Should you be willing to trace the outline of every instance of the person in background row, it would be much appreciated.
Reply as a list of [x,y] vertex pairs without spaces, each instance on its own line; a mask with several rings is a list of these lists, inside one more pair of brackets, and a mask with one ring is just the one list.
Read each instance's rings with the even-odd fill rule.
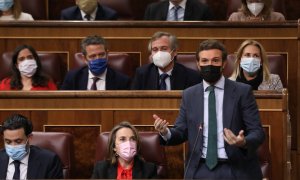
[[53,81],[43,74],[42,73],[42,66],[38,55],[34,48],[28,45],[21,45],[16,48],[13,54],[12,59],[11,67],[12,71],[12,75],[9,77],[3,79],[0,84],[0,90],[23,90],[27,91],[32,90],[56,90],[57,88]]
[[0,151],[0,179],[5,179],[9,180],[16,179],[62,179],[63,177],[63,171],[62,164],[58,156],[54,153],[45,149],[40,148],[36,146],[30,145],[30,140],[32,136],[33,127],[32,122],[25,117],[19,114],[15,114],[7,118],[3,123],[1,127],[1,133],[3,137],[5,148]]
[[180,64],[176,62],[176,60],[178,45],[176,36],[166,32],[156,32],[150,40],[148,45],[148,49],[151,54],[152,63],[145,65],[141,67],[137,68],[134,79],[132,85],[132,90],[182,90],[186,88],[194,85],[201,82],[202,80],[199,73]]
[[126,90],[130,88],[130,79],[129,77],[118,72],[114,70],[108,66],[108,51],[105,39],[99,36],[95,35],[93,36],[89,36],[82,40],[81,45],[82,52],[83,56],[86,66],[73,70],[69,71],[65,77],[64,81],[60,89],[63,90]]
[[144,20],[155,20],[166,21],[164,20],[171,21],[194,21],[209,20],[213,20],[214,17],[211,11],[207,5],[202,3],[198,0],[164,0],[166,1],[155,2],[147,6],[144,17]]
[[283,86],[279,76],[276,74],[270,74],[268,59],[265,51],[262,45],[258,42],[254,40],[245,40],[240,46],[237,53],[237,57],[235,63],[235,68],[232,75],[229,79],[248,84],[252,86],[253,90],[275,90],[279,91],[282,90]]
[[97,162],[93,170],[92,179],[118,179],[116,180],[125,179],[144,179],[157,178],[157,169],[156,165],[152,163],[146,162],[141,158],[140,153],[140,142],[139,135],[136,129],[128,122],[124,121],[114,127],[111,132],[109,137],[108,148],[108,159],[106,160]]
[[114,10],[104,6],[100,5],[97,0],[76,0],[76,6],[73,6],[62,10],[61,15],[61,20],[82,20],[86,21],[103,20],[115,20],[118,18],[117,14]]
[[32,16],[30,14],[22,12],[22,8],[21,5],[20,0],[0,0],[0,21],[13,20],[21,20],[30,21],[34,20]]
[[281,13],[277,12],[274,12],[272,8],[272,0],[241,0],[242,2],[242,6],[239,10],[238,12],[235,12],[231,14],[228,20],[229,21],[285,21],[285,17]]
[[251,88],[249,85],[229,80],[222,75],[222,71],[226,64],[227,52],[223,44],[215,40],[207,40],[202,42],[196,52],[199,69],[203,79],[203,83],[198,84],[183,91],[182,100],[179,114],[173,127],[168,129],[168,122],[154,114],[154,127],[161,135],[161,143],[164,145],[177,145],[188,141],[188,157],[185,166],[184,179],[216,179],[245,180],[262,179],[262,173],[256,150],[263,143],[265,136],[260,120],[258,108]]

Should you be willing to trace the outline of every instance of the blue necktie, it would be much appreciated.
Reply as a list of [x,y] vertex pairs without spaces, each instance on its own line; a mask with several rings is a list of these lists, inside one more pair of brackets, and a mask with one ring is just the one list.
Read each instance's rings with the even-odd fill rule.
[[15,167],[15,171],[13,177],[13,179],[20,179],[20,161],[16,160],[14,161],[13,162]]
[[160,75],[160,90],[167,90],[166,82],[165,81],[166,79],[169,75],[165,73],[164,73]]
[[174,8],[174,21],[178,21],[178,10],[182,7],[178,6],[174,6],[173,10]]
[[216,104],[214,88],[216,88],[214,86],[210,86],[206,88],[206,91],[209,91],[208,106],[209,106],[208,110],[209,110],[208,116],[209,114],[208,121],[208,141],[207,150],[206,161],[205,161],[208,168],[211,170],[216,166],[218,162],[217,147],[217,127],[216,108]]

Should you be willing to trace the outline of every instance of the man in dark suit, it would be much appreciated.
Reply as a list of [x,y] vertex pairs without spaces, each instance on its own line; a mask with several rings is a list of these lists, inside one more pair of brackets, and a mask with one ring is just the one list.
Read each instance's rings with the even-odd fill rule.
[[222,74],[222,70],[226,63],[227,53],[223,44],[215,40],[208,40],[201,43],[197,53],[198,64],[203,78],[203,82],[185,90],[183,93],[180,111],[175,123],[174,128],[167,128],[168,122],[160,118],[156,115],[153,115],[155,129],[159,131],[161,135],[161,142],[166,145],[175,145],[180,144],[188,140],[189,147],[188,160],[186,163],[184,178],[193,179],[262,179],[262,173],[256,151],[259,145],[263,143],[265,137],[260,120],[257,105],[250,86],[246,84],[235,82],[224,78]]
[[21,115],[16,114],[11,116],[4,121],[1,128],[1,133],[4,139],[5,149],[0,150],[0,179],[63,179],[63,173],[62,164],[59,158],[56,154],[52,152],[35,146],[29,145],[29,140],[32,136],[32,123],[25,117]]
[[109,67],[107,61],[108,55],[108,51],[106,45],[105,39],[101,37],[94,35],[96,36],[89,36],[82,40],[81,46],[84,60],[87,65],[83,67],[68,72],[60,89],[65,90],[125,90],[130,89],[130,81],[129,77],[118,72],[117,72]]
[[73,6],[62,10],[61,15],[61,20],[83,20],[87,21],[100,20],[115,20],[118,18],[117,14],[114,10],[104,6],[102,6],[96,1],[98,0],[76,0],[76,6]]
[[151,54],[152,63],[143,66],[137,69],[135,75],[132,85],[132,89],[137,90],[182,90],[186,88],[201,82],[202,80],[198,72],[191,69],[187,68],[180,64],[176,62],[175,57],[176,59],[178,45],[177,42],[177,38],[173,35],[169,33],[165,32],[156,32],[152,37],[148,45],[148,49]]
[[145,20],[155,20],[166,21],[164,20],[171,21],[194,21],[213,20],[214,17],[211,11],[207,5],[202,3],[198,0],[166,0],[164,1],[156,2],[148,5],[145,12],[144,19]]

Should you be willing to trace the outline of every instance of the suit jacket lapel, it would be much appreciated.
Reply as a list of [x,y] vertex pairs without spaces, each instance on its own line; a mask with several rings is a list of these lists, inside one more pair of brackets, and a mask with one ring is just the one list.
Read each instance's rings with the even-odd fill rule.
[[109,68],[107,68],[106,81],[105,79],[106,86],[106,90],[111,90],[116,89],[115,87],[115,83],[116,83],[114,79],[115,79],[115,75],[113,71]]
[[98,8],[96,14],[95,20],[100,20],[104,19],[104,13],[103,15],[104,9],[103,11],[102,5],[101,7],[98,3]]
[[27,178],[28,179],[34,179],[38,178],[37,173],[38,175],[39,169],[40,165],[41,167],[41,162],[39,158],[36,155],[35,149],[30,147],[30,151],[28,163]]
[[132,178],[135,179],[140,179],[144,176],[142,176],[142,172],[140,163],[138,159],[135,159],[134,164],[132,171]]
[[[202,128],[203,131],[204,117],[204,92],[203,83],[201,83],[200,85],[199,83],[196,93],[194,97],[198,97],[196,98],[195,99],[195,106],[199,105],[199,110],[195,112],[198,114],[195,116],[200,118],[197,121],[198,124],[199,122],[199,128],[201,128]],[[203,132],[198,132],[200,133],[198,139],[198,149],[202,150],[203,142]],[[198,126],[197,129],[198,130],[200,130],[202,130],[200,129],[198,129]]]
[[234,110],[235,107],[236,109],[235,102],[236,104],[235,88],[230,80],[229,80],[225,78],[224,94],[223,105],[223,128],[229,128],[231,123],[232,118]]
[[153,90],[158,90],[159,88],[159,75],[157,67],[154,64],[150,70],[149,76],[147,82],[146,89]]
[[0,153],[1,153],[0,156],[0,179],[6,179],[7,170],[8,166],[9,158],[6,154],[5,150],[2,150]]
[[75,20],[83,20],[83,18],[80,10],[79,7],[76,7],[75,16]]
[[171,85],[171,90],[180,90],[184,89],[185,82],[184,81],[185,73],[184,75],[182,71],[181,73],[181,71],[178,67],[177,63],[175,61],[174,66],[172,73],[172,76],[170,77]]
[[184,16],[184,20],[192,20],[192,12],[193,14],[192,10],[193,8],[191,3],[190,0],[187,0],[186,5]]
[[82,73],[79,73],[78,76],[79,76],[78,78],[78,82],[74,82],[78,85],[78,89],[81,90],[87,90],[88,78],[89,74],[88,73],[88,67],[86,66],[83,70],[82,68]]
[[161,17],[161,20],[166,20],[167,18],[169,6],[169,1],[165,1],[163,4],[162,8],[160,10],[159,15],[160,13],[159,17]]
[[107,171],[107,179],[116,179],[117,177],[117,162],[116,164],[110,165]]

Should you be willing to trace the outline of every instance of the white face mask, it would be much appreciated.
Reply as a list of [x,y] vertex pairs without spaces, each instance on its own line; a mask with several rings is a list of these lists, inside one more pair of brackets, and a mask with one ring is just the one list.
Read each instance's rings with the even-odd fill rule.
[[241,59],[240,66],[241,66],[243,70],[244,70],[248,73],[252,74],[257,72],[259,70],[260,66],[260,60],[261,62],[260,58],[250,57],[244,57],[242,58]]
[[171,54],[168,52],[162,51],[158,51],[157,53],[153,55],[152,60],[153,58],[153,62],[157,67],[161,68],[165,68],[168,64],[169,65],[172,60],[171,58]]
[[249,10],[252,14],[256,16],[262,11],[264,7],[264,3],[247,3],[247,6]]
[[27,77],[32,77],[35,73],[37,69],[37,65],[35,60],[33,59],[26,59],[22,61],[21,61],[18,66],[19,70],[22,76],[23,75]]

